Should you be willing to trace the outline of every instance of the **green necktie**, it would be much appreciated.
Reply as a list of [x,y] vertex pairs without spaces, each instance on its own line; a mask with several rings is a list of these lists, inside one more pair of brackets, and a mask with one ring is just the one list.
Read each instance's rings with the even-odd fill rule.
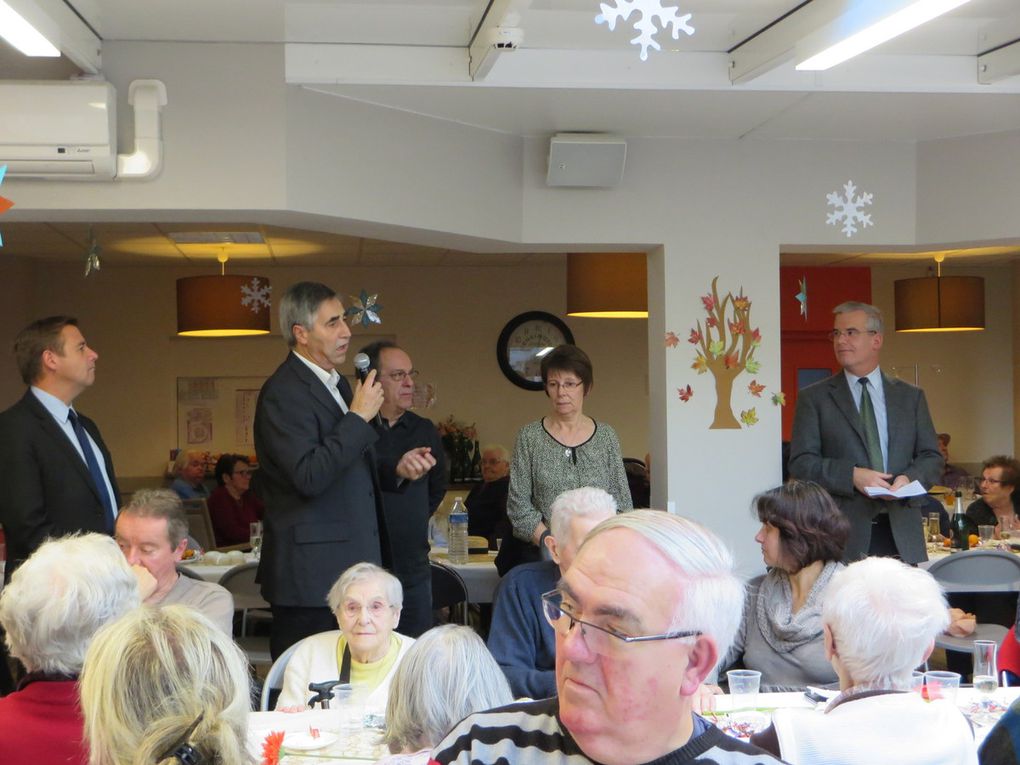
[[857,380],[861,386],[861,392],[860,413],[868,456],[871,468],[880,472],[885,472],[880,440],[874,408],[868,386],[869,380],[865,376]]

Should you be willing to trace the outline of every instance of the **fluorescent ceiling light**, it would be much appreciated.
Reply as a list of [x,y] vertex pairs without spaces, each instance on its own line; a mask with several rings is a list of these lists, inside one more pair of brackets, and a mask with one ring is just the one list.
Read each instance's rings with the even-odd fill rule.
[[[796,65],[796,70],[826,70],[885,42],[964,4],[970,0],[917,0],[905,7],[874,22]],[[853,25],[853,18],[847,18],[848,25]]]
[[25,55],[35,57],[59,57],[61,52],[27,21],[4,1],[0,0],[0,35],[9,43]]

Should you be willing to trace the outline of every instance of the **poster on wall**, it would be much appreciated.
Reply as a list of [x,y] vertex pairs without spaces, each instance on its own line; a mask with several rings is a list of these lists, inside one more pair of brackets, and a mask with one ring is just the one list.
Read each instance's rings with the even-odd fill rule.
[[206,407],[195,407],[187,409],[187,445],[192,446],[202,446],[212,442],[212,410]]
[[253,428],[255,408],[264,377],[183,377],[177,379],[177,443],[171,446],[182,448],[192,448],[207,452],[212,456],[228,453],[254,454]]
[[249,453],[254,451],[254,442],[253,431],[255,411],[259,389],[240,389],[235,392],[235,443],[242,453]]

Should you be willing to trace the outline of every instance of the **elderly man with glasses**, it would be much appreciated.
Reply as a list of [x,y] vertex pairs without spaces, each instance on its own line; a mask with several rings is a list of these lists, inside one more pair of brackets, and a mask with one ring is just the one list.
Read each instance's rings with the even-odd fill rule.
[[414,404],[415,381],[418,375],[409,355],[392,341],[378,341],[361,349],[369,358],[371,368],[377,370],[383,393],[383,401],[374,424],[378,437],[375,450],[380,469],[387,463],[395,463],[407,452],[424,446],[435,459],[435,463],[423,477],[390,490],[383,486],[382,501],[392,553],[392,570],[403,586],[404,604],[399,628],[406,636],[417,637],[432,627],[431,575],[428,558],[428,528],[429,520],[443,500],[446,491],[445,458],[441,440],[435,425],[429,420],[410,411]]
[[478,762],[549,763],[632,765],[659,760],[673,764],[751,765],[781,762],[761,750],[726,735],[692,711],[698,687],[730,645],[740,619],[743,589],[733,570],[732,557],[718,538],[697,523],[658,511],[640,510],[610,518],[590,532],[556,589],[543,596],[545,614],[556,633],[556,698],[518,704],[472,715],[460,723],[433,751],[432,761],[441,765]]
[[797,395],[790,453],[789,469],[791,477],[818,483],[830,493],[851,524],[850,534],[843,557],[849,562],[867,555],[892,556],[912,564],[928,559],[920,520],[925,496],[897,499],[887,493],[873,499],[868,490],[894,492],[917,480],[926,489],[938,482],[944,464],[924,394],[919,388],[883,373],[878,363],[883,341],[883,320],[881,310],[866,303],[848,302],[837,305],[831,337],[836,358],[843,370],[802,390]]

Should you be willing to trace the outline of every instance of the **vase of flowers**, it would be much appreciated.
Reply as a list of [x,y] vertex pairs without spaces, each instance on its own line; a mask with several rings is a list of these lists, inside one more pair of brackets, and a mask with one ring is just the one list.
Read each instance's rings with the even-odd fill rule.
[[445,420],[436,425],[446,453],[449,469],[449,483],[463,482],[470,479],[472,454],[472,448],[477,438],[477,432],[475,424],[467,425],[456,420],[452,414]]

